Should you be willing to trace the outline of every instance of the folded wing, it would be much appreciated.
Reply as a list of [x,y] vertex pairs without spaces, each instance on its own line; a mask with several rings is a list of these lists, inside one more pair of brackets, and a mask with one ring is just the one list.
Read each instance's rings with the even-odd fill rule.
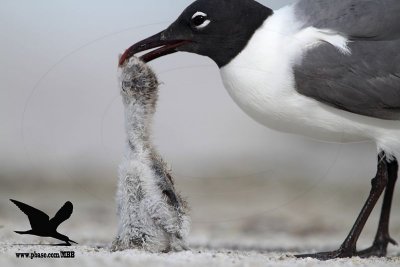
[[332,29],[350,38],[349,47],[351,51],[351,55],[345,55],[329,44],[323,44],[306,52],[302,60],[294,69],[296,85],[296,89],[299,93],[340,109],[367,116],[389,120],[400,120],[400,1],[394,0],[339,0],[335,1],[313,0],[301,0],[298,5],[298,13],[309,13],[307,25],[321,28]]

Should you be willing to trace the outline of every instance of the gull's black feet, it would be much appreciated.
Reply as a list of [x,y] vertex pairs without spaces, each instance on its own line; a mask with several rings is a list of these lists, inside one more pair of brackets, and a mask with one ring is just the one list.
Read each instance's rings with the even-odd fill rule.
[[[380,152],[378,156],[378,163],[376,176],[371,181],[371,190],[369,195],[350,232],[341,246],[337,251],[327,252],[312,254],[297,255],[296,257],[301,258],[309,257],[321,260],[327,260],[339,258],[347,258],[355,256],[363,257],[363,258],[375,256],[380,257],[386,256],[388,243],[397,244],[389,235],[389,219],[394,189],[398,171],[398,163],[395,158],[392,162],[386,158],[385,152]],[[370,248],[357,252],[356,247],[357,241],[373,209],[384,190],[385,191],[380,218],[377,233],[375,237],[375,240]]]
[[389,237],[388,237],[381,240],[375,241],[373,245],[371,247],[361,251],[357,253],[357,257],[358,256],[362,258],[375,257],[385,257],[387,253],[387,248],[389,243],[393,244],[394,245],[398,245],[396,241]]
[[341,248],[339,249],[334,251],[328,252],[323,252],[312,254],[310,254],[294,255],[298,258],[308,258],[308,257],[320,260],[328,260],[340,258],[349,258],[357,255],[355,249],[351,249]]

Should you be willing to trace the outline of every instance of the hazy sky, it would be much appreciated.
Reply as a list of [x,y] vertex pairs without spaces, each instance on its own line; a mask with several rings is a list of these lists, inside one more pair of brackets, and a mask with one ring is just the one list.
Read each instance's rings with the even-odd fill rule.
[[[0,120],[2,124],[0,132],[0,158],[3,168],[29,168],[33,165],[44,169],[90,162],[99,167],[116,168],[123,151],[124,137],[122,105],[116,82],[117,72],[116,66],[118,54],[135,42],[156,33],[172,22],[191,1],[130,0],[102,1],[0,0],[0,60]],[[177,171],[190,175],[218,175],[222,173],[253,173],[271,168],[287,168],[286,162],[293,162],[294,172],[316,170],[316,175],[323,175],[328,168],[343,172],[355,165],[374,161],[374,149],[372,145],[350,145],[342,146],[316,142],[275,132],[257,124],[244,114],[232,101],[222,85],[217,68],[211,60],[199,56],[181,53],[159,59],[151,63],[163,83],[154,128],[154,139],[161,152]],[[273,8],[278,8],[292,1],[264,1],[260,2]],[[371,172],[371,168],[353,176]]]

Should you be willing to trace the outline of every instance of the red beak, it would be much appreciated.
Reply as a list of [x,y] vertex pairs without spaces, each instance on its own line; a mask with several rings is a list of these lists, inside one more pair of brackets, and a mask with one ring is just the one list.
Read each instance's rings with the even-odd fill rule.
[[154,35],[133,45],[126,50],[121,57],[119,61],[119,65],[120,67],[128,60],[136,54],[140,52],[148,50],[154,48],[158,48],[140,57],[144,62],[149,62],[157,58],[170,54],[177,52],[176,48],[177,48],[183,45],[192,42],[187,40],[163,40],[162,32]]

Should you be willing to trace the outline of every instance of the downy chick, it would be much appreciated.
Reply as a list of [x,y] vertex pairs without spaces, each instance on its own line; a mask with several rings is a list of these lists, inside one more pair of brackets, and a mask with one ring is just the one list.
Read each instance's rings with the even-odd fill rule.
[[126,152],[119,169],[119,176],[117,194],[117,213],[119,220],[118,234],[112,245],[112,250],[121,250],[135,248],[141,248],[148,251],[156,252],[180,251],[188,248],[186,241],[190,226],[187,205],[175,189],[173,179],[166,164],[154,148],[151,141],[151,129],[153,116],[155,112],[158,95],[158,83],[156,75],[148,66],[137,58],[133,57],[126,64],[122,66],[119,84],[125,111],[125,123],[127,138]]

